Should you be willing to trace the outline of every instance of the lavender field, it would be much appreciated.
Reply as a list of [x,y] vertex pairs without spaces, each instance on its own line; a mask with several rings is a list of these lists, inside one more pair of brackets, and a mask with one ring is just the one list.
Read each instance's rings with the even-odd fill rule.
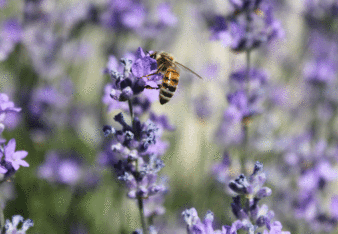
[[338,233],[338,0],[194,0],[188,1],[134,0],[0,0],[0,234],[20,234],[27,233],[50,234],[68,233],[75,234],[111,234],[307,234]]

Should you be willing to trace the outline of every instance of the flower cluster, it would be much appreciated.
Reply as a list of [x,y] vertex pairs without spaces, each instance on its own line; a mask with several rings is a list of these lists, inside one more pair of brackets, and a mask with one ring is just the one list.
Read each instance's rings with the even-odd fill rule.
[[256,69],[250,69],[249,73],[245,68],[231,74],[230,79],[230,88],[234,92],[227,95],[229,105],[225,111],[223,117],[223,119],[216,134],[216,141],[221,144],[230,145],[235,145],[243,143],[245,133],[243,126],[245,126],[252,117],[262,113],[263,112],[264,94],[264,87],[267,81],[267,75],[263,71]]
[[[20,166],[28,167],[30,165],[22,159],[27,156],[28,152],[24,151],[15,151],[16,145],[16,141],[14,138],[8,141],[6,146],[6,140],[0,137],[0,160],[1,158],[0,167],[0,173],[5,175],[3,177],[8,177],[14,174],[18,170]],[[9,98],[5,93],[0,93],[0,135],[4,131],[5,127],[3,123],[5,119],[7,114],[13,112],[20,112],[22,108],[15,107],[13,102],[9,100]]]
[[[155,99],[154,92],[146,89],[146,85],[154,85],[162,76],[153,74],[151,82],[143,77],[157,71],[157,61],[144,53],[140,47],[135,54],[127,54],[126,58],[121,59],[120,65],[114,56],[110,56],[105,72],[110,75],[112,83],[106,86],[103,102],[107,104],[109,110],[121,109],[129,112],[131,119],[131,125],[127,124],[122,113],[115,115],[114,120],[123,127],[119,130],[108,125],[103,127],[104,136],[111,138],[109,146],[101,155],[99,159],[100,164],[112,168],[120,181],[123,181],[128,189],[128,197],[137,200],[140,211],[143,231],[147,230],[145,216],[151,220],[156,216],[162,215],[166,212],[163,206],[164,200],[164,195],[167,191],[166,178],[158,178],[158,173],[164,166],[161,156],[165,153],[169,144],[160,139],[164,130],[174,130],[174,127],[170,125],[166,116],[159,116],[151,112],[149,114],[149,119],[144,122],[140,122],[140,116],[146,114],[150,109],[150,105]],[[151,225],[148,233],[158,233]],[[138,230],[133,233],[142,233],[142,231]]]
[[46,135],[50,135],[55,132],[50,130],[57,126],[59,127],[67,125],[68,126],[74,126],[78,119],[74,118],[76,115],[77,108],[70,108],[73,97],[74,90],[72,81],[69,78],[59,79],[59,83],[57,87],[53,85],[43,85],[39,86],[32,90],[29,100],[27,122],[32,134],[33,140],[39,140],[44,139]]
[[[6,145],[6,139],[2,138],[2,134],[5,128],[5,121],[9,114],[13,113],[17,113],[21,111],[21,108],[16,107],[6,94],[0,92],[0,173],[0,177],[1,181],[5,181],[9,177],[13,176],[20,167],[21,166],[25,167],[29,167],[29,164],[23,160],[28,154],[28,152],[23,150],[17,151],[15,150],[16,146],[16,140],[13,138],[9,140]],[[16,215],[12,217],[12,222],[6,220],[5,228],[7,234],[16,233],[20,233],[24,234],[29,227],[33,226],[33,221],[29,219],[29,220],[24,221],[20,215]],[[6,194],[7,187],[2,187],[4,194],[1,200],[1,214],[5,206],[5,203],[8,198],[5,194]],[[21,229],[16,228],[20,222],[23,222]]]
[[[113,56],[110,56],[104,72],[110,75],[111,79],[111,83],[106,85],[104,96],[102,100],[108,107],[109,111],[120,109],[128,111],[128,105],[126,101],[132,101],[135,116],[139,116],[149,110],[152,102],[154,102],[157,98],[154,91],[145,89],[146,84],[156,87],[155,82],[159,80],[162,76],[158,75],[152,75],[152,81],[145,81],[145,78],[140,78],[143,76],[154,73],[157,68],[157,64],[156,60],[147,55],[143,52],[142,48],[138,48],[135,54],[128,54],[125,58],[121,59],[119,64],[117,59]],[[139,95],[141,93],[144,95]]]
[[230,46],[231,49],[237,52],[251,50],[269,42],[274,39],[282,37],[284,33],[279,22],[274,19],[272,6],[269,1],[261,0],[243,0],[235,1],[229,0],[233,10],[228,16],[215,15],[210,21],[212,21],[211,32],[211,40],[220,40],[224,46]]
[[22,30],[20,25],[17,19],[7,19],[7,20],[3,22],[0,34],[0,61],[2,61],[6,60],[8,56],[14,49],[17,43],[20,42],[22,34]]
[[208,211],[203,222],[199,219],[196,209],[192,208],[185,211],[182,214],[187,225],[188,234],[195,234],[199,233],[208,234],[230,234],[237,233],[238,230],[243,230],[249,234],[259,233],[270,234],[275,234],[279,233],[284,234],[288,234],[291,232],[282,231],[282,224],[278,221],[273,221],[274,215],[274,211],[269,211],[267,205],[258,206],[260,199],[270,196],[272,192],[270,188],[263,186],[266,180],[265,174],[263,171],[263,166],[260,162],[256,162],[253,173],[248,179],[243,174],[228,184],[231,190],[239,195],[233,197],[233,202],[231,205],[232,211],[237,219],[230,225],[224,225],[221,230],[214,230],[212,224],[214,217],[212,212]]
[[158,5],[156,11],[157,15],[156,16],[157,20],[151,19],[149,11],[146,6],[146,1],[141,1],[129,0],[124,2],[114,1],[108,1],[107,6],[105,6],[105,10],[98,16],[102,25],[106,27],[111,28],[117,31],[125,31],[129,30],[138,34],[143,37],[148,38],[153,38],[157,36],[162,31],[170,27],[174,27],[177,23],[177,19],[175,15],[171,12],[171,6],[167,3],[163,3]]
[[[296,218],[303,219],[309,223],[314,230],[320,230],[331,231],[338,225],[338,217],[335,211],[336,208],[334,202],[336,195],[332,194],[328,197],[332,203],[329,207],[320,204],[323,197],[319,194],[325,194],[325,191],[331,191],[330,187],[334,186],[334,182],[337,181],[338,174],[333,166],[333,162],[337,160],[338,156],[337,145],[330,145],[323,139],[315,141],[312,134],[308,133],[293,138],[293,140],[285,146],[284,154],[283,154],[285,163],[284,174],[287,173],[297,180],[293,181],[289,181],[289,183],[297,182],[297,189],[288,191],[291,196],[288,196],[288,199],[293,201],[290,208],[294,213]],[[285,192],[280,191],[281,194]]]
[[305,10],[304,14],[306,21],[309,25],[311,27],[322,27],[323,24],[326,24],[326,28],[327,26],[329,31],[331,27],[334,23],[337,23],[338,13],[338,3],[335,1],[329,0],[315,1],[311,0],[308,0],[304,1],[305,6]]
[[81,163],[74,157],[69,157],[69,155],[64,159],[61,158],[58,153],[54,152],[49,152],[46,156],[45,162],[39,167],[38,174],[39,177],[49,181],[50,182],[58,182],[63,184],[74,185],[79,182],[82,172]]
[[110,126],[105,126],[103,130],[107,136],[110,135],[113,137],[110,154],[100,160],[107,165],[112,164],[118,177],[122,181],[124,181],[129,190],[128,197],[133,198],[140,197],[145,198],[158,193],[165,192],[165,187],[161,184],[157,184],[157,173],[164,167],[164,163],[160,158],[165,151],[168,145],[160,139],[159,127],[153,121],[149,120],[143,123],[135,116],[132,127],[125,122],[122,112],[113,119],[123,126],[121,130],[116,130]]

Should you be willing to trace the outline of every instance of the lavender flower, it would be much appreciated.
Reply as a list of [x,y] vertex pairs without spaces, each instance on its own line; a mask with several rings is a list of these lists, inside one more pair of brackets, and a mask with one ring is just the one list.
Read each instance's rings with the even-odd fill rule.
[[[10,112],[20,112],[21,110],[21,108],[15,107],[13,102],[9,100],[9,98],[6,94],[2,93],[0,93],[0,112],[1,116],[5,116],[3,114]],[[0,120],[2,120],[1,118]]]
[[[337,179],[338,174],[331,163],[336,160],[338,153],[336,145],[331,146],[324,140],[314,141],[312,134],[303,134],[292,139],[289,144],[285,146],[284,156],[285,164],[285,169],[290,176],[290,173],[294,179],[296,177],[297,189],[293,191],[291,199],[293,200],[291,210],[294,212],[297,219],[303,219],[311,225],[309,226],[315,230],[332,230],[337,226],[338,222],[336,217],[329,214],[321,203],[321,196],[318,195],[328,190],[329,186]],[[330,199],[334,199],[334,195],[331,195]]]
[[234,10],[227,16],[216,15],[212,21],[214,22],[211,28],[212,33],[211,40],[221,40],[224,46],[230,46],[232,50],[239,52],[254,49],[273,40],[273,39],[282,37],[284,34],[282,29],[280,23],[275,20],[273,14],[272,7],[268,1],[256,0],[243,0],[235,1],[229,0],[230,3]]
[[311,0],[306,0],[305,2],[304,0],[305,7],[305,11],[304,13],[306,21],[311,28],[323,28],[327,27],[328,30],[330,30],[330,25],[332,25],[337,18],[338,16],[338,4],[336,1],[328,0],[317,1]]
[[22,32],[21,25],[17,19],[9,19],[5,21],[4,21],[2,25],[0,36],[0,61],[2,61],[6,60],[9,55],[14,49],[17,43],[21,42]]
[[[24,220],[24,218],[22,216],[18,215],[14,215],[12,218],[12,223],[11,221],[7,219],[5,224],[6,234],[25,234],[28,229],[34,225],[33,221],[30,219]],[[22,223],[22,225],[21,229],[18,229],[17,225],[18,226],[21,221]]]
[[231,162],[230,157],[228,152],[224,152],[223,158],[222,162],[214,164],[212,167],[211,171],[216,180],[220,183],[224,185],[226,185],[228,184],[233,173],[231,167]]
[[222,122],[221,123],[216,134],[216,141],[221,144],[225,144],[227,146],[240,144],[243,142],[245,133],[242,125],[246,125],[248,121],[255,116],[261,114],[263,111],[263,105],[265,100],[264,95],[264,88],[267,82],[267,75],[263,72],[257,69],[250,69],[250,73],[245,69],[230,74],[230,87],[233,92],[227,95],[229,105],[224,113]]
[[69,79],[66,78],[59,80],[58,87],[50,85],[39,86],[32,90],[28,105],[28,115],[26,120],[28,124],[33,141],[44,141],[46,137],[52,135],[53,131],[56,127],[62,128],[71,126],[76,127],[79,121],[77,113],[79,111],[77,107],[71,106],[74,91],[72,82]]
[[[241,194],[233,198],[233,202],[231,205],[233,213],[236,217],[238,219],[236,224],[237,228],[246,230],[249,233],[256,233],[256,229],[265,227],[264,233],[275,233],[278,231],[286,234],[290,232],[281,232],[282,226],[278,221],[273,222],[274,212],[268,210],[268,208],[265,204],[260,207],[258,203],[261,199],[270,196],[272,192],[270,188],[263,186],[266,180],[265,172],[264,174],[263,169],[263,164],[256,162],[253,173],[248,179],[242,174],[233,181],[229,182],[229,186],[236,194]],[[230,225],[227,229],[231,229]]]
[[7,141],[1,137],[1,135],[5,128],[6,123],[6,119],[8,122],[8,118],[6,118],[8,115],[17,113],[21,111],[21,108],[15,107],[13,102],[9,100],[9,98],[6,94],[2,93],[0,93],[0,144],[4,143]]
[[115,116],[115,120],[123,126],[122,130],[115,130],[114,139],[111,147],[112,153],[111,157],[116,158],[105,160],[107,162],[118,162],[113,166],[120,180],[125,182],[129,190],[128,197],[133,198],[139,197],[146,198],[152,195],[163,192],[167,189],[161,184],[157,184],[157,174],[164,165],[160,157],[167,147],[160,139],[161,135],[158,131],[158,127],[150,120],[142,124],[136,117],[133,123],[133,126],[128,125],[125,121],[122,113]]
[[263,164],[256,162],[253,173],[248,179],[243,174],[229,183],[229,187],[236,193],[241,194],[234,197],[231,206],[233,213],[237,219],[230,225],[224,225],[221,230],[214,230],[212,224],[214,217],[212,212],[208,211],[203,222],[200,219],[195,208],[185,210],[182,214],[187,225],[187,230],[189,234],[196,234],[200,233],[205,234],[232,234],[237,233],[238,230],[244,230],[247,234],[262,233],[258,230],[262,229],[263,233],[268,234],[290,234],[290,232],[282,231],[282,224],[278,221],[273,221],[274,213],[273,211],[269,211],[266,205],[259,206],[258,204],[261,199],[271,195],[271,189],[263,186],[266,180],[265,174],[263,171]]
[[60,157],[58,153],[52,151],[47,154],[45,162],[39,167],[38,172],[39,177],[46,180],[50,182],[56,182],[73,186],[79,183],[82,177],[83,171],[82,165],[79,160],[74,157],[69,157],[69,155],[64,159]]
[[212,110],[210,106],[210,98],[205,94],[203,94],[194,99],[194,104],[195,112],[200,119],[205,120],[209,118],[212,114]]
[[190,208],[192,209],[188,209],[181,213],[187,225],[187,232],[190,234],[196,234],[200,233],[207,234],[214,234],[218,233],[222,234],[226,234],[229,232],[223,232],[225,231],[222,227],[222,231],[220,230],[214,230],[212,226],[212,223],[214,219],[214,214],[210,211],[209,210],[205,216],[203,223],[198,216],[197,212],[195,208]]
[[144,1],[129,0],[122,3],[114,0],[113,1],[109,1],[103,12],[99,16],[101,24],[105,27],[113,29],[117,31],[128,31],[135,32],[141,36],[147,38],[153,38],[158,37],[159,33],[167,29],[167,28],[175,26],[177,22],[177,17],[172,13],[170,5],[167,3],[163,3],[158,5],[156,10],[157,16],[155,20],[149,17],[149,11],[146,6]]
[[305,65],[303,73],[306,82],[313,86],[319,86],[332,85],[334,81],[335,74],[338,69],[338,61],[335,55],[338,50],[338,46],[335,40],[331,40],[329,36],[323,35],[316,31],[312,31],[309,36],[310,40],[309,41],[310,52],[311,51],[310,57]]
[[[150,109],[150,105],[156,99],[153,91],[144,90],[146,83],[141,77],[155,72],[157,68],[157,64],[156,60],[146,56],[141,47],[137,51],[135,56],[131,59],[126,59],[128,58],[121,59],[121,64],[119,65],[116,58],[114,56],[110,56],[105,72],[111,76],[112,83],[105,86],[105,94],[102,100],[108,107],[109,111],[116,109],[128,110],[128,106],[125,102],[130,100],[135,108],[135,114],[138,116]],[[141,92],[145,95],[142,97],[137,97]],[[154,76],[155,78],[160,79],[160,76]]]
[[25,158],[27,156],[28,152],[24,151],[17,151],[15,152],[16,143],[15,139],[11,139],[8,143],[4,148],[5,161],[11,163],[12,167],[16,170],[18,170],[20,166],[28,167],[30,165],[25,161],[21,159]]

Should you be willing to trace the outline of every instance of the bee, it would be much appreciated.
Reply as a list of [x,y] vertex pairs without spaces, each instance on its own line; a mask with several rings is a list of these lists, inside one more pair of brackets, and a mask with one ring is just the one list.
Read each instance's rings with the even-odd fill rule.
[[202,77],[187,67],[176,61],[174,57],[168,53],[163,51],[161,52],[152,52],[149,56],[157,61],[157,71],[151,74],[142,77],[147,77],[158,74],[162,74],[163,76],[162,83],[155,88],[148,85],[144,87],[150,89],[160,89],[159,96],[159,100],[162,105],[168,102],[174,94],[176,90],[179,80],[180,74],[179,67],[183,68],[197,76],[198,78],[202,79]]

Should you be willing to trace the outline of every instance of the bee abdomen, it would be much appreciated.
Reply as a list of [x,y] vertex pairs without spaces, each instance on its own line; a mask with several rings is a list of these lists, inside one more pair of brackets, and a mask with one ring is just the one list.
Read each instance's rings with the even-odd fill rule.
[[176,90],[177,85],[179,80],[179,74],[175,69],[169,68],[168,68],[166,73],[163,78],[162,87],[159,94],[160,102],[162,105],[168,102],[173,95]]
[[160,100],[160,102],[162,105],[168,102],[170,99],[174,94],[174,92],[172,92],[163,88],[161,88],[159,96]]

